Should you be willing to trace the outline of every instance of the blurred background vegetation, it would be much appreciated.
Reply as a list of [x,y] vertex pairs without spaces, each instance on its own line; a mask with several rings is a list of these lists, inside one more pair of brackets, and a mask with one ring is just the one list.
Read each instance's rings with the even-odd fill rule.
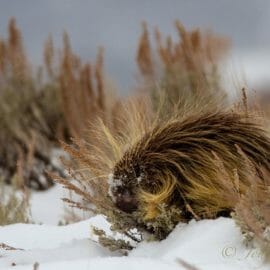
[[[231,0],[223,1],[206,0],[202,1],[192,0],[188,1],[180,0],[172,0],[165,2],[161,0],[151,1],[134,1],[116,0],[112,2],[105,1],[81,0],[76,1],[70,0],[49,0],[42,2],[31,0],[22,1],[18,0],[8,1],[0,0],[0,36],[6,36],[6,26],[10,17],[15,17],[24,37],[25,48],[32,64],[36,66],[43,62],[42,47],[45,39],[51,34],[57,48],[61,47],[63,31],[68,31],[71,42],[75,52],[83,59],[94,60],[98,46],[104,46],[106,50],[105,64],[107,72],[116,83],[121,94],[130,93],[136,84],[137,68],[134,61],[138,37],[141,31],[141,21],[147,21],[150,30],[157,26],[162,33],[171,35],[173,39],[177,39],[177,33],[172,27],[172,21],[179,19],[188,30],[199,27],[205,30],[209,29],[222,36],[230,38],[232,45],[229,61],[223,65],[236,69],[240,77],[244,71],[247,82],[249,86],[257,89],[258,84],[264,85],[269,79],[269,49],[270,39],[268,32],[270,5],[269,1],[265,0],[254,1],[250,0],[243,0],[235,1]],[[151,40],[156,38],[151,30]]]

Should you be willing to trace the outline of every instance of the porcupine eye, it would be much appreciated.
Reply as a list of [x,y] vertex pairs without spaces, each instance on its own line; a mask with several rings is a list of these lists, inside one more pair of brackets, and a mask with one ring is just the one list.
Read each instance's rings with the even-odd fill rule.
[[133,168],[135,175],[136,178],[140,177],[140,169],[139,165],[135,165]]

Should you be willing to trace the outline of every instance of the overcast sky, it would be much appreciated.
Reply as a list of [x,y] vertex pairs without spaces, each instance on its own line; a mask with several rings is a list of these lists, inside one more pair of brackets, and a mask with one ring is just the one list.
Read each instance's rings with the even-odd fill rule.
[[63,30],[67,30],[70,36],[73,49],[84,58],[89,60],[94,59],[97,47],[102,44],[105,48],[106,71],[117,81],[124,92],[132,85],[136,73],[135,58],[137,41],[141,31],[140,25],[141,21],[146,20],[150,27],[158,26],[162,32],[175,34],[173,23],[175,19],[179,19],[187,28],[200,26],[231,38],[234,51],[257,51],[270,49],[270,37],[269,33],[270,19],[270,1],[247,0],[145,0],[44,0],[0,0],[0,35],[4,36],[9,18],[13,16],[22,30],[25,46],[34,63],[38,63],[41,59],[42,45],[50,32],[59,47]]

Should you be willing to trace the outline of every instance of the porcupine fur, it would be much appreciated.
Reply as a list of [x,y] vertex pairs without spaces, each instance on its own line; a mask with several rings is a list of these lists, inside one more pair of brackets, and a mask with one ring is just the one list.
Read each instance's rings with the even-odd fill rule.
[[[262,167],[270,171],[269,161],[270,157],[270,140],[263,128],[252,118],[240,113],[229,111],[191,115],[181,121],[176,117],[164,123],[157,124],[143,135],[140,139],[126,150],[121,158],[114,166],[110,193],[117,207],[123,211],[133,215],[137,219],[140,214],[139,222],[151,231],[151,224],[160,216],[160,206],[165,205],[167,209],[174,208],[179,210],[180,218],[173,221],[175,226],[178,221],[186,221],[192,218],[191,212],[187,208],[187,204],[198,217],[206,217],[227,216],[233,208],[232,202],[228,200],[222,200],[222,186],[220,180],[220,171],[215,167],[216,157],[221,160],[227,172],[233,174],[236,168],[239,178],[239,189],[242,193],[249,184],[244,159],[239,150],[251,161],[259,175]],[[157,238],[163,239],[170,232],[161,228]]]

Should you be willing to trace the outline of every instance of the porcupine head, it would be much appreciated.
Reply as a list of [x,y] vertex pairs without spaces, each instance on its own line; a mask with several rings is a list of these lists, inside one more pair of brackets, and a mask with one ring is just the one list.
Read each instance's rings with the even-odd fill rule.
[[123,155],[122,159],[115,165],[113,173],[110,177],[109,182],[110,189],[109,192],[116,206],[124,212],[132,215],[136,221],[138,227],[142,227],[153,234],[158,239],[164,239],[181,219],[180,213],[181,215],[180,205],[176,206],[172,205],[173,198],[176,191],[175,186],[177,182],[173,175],[168,172],[164,167],[162,170],[162,163],[159,158],[152,156],[152,158],[148,155],[151,153],[144,153],[142,144],[133,147]]

